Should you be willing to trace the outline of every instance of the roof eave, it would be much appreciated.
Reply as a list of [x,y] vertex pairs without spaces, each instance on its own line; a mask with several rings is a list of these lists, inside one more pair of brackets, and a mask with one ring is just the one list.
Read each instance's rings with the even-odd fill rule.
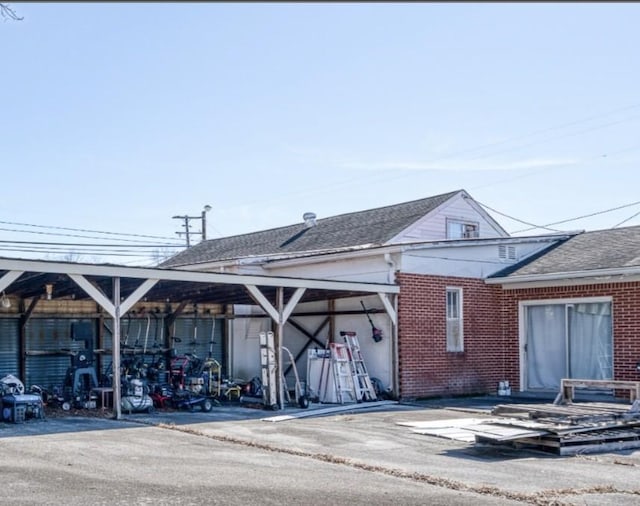
[[560,272],[554,273],[522,275],[513,275],[505,277],[489,278],[485,279],[485,283],[495,285],[501,285],[506,289],[580,285],[616,282],[627,282],[640,281],[640,266],[633,266],[631,267],[622,267],[603,269]]

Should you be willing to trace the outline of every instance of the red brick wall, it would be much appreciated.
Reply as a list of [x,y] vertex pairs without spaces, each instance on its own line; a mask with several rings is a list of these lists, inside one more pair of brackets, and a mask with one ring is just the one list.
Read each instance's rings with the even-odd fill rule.
[[[636,364],[640,359],[640,282],[627,282],[564,287],[538,288],[511,290],[504,290],[503,295],[504,328],[507,339],[517,347],[518,339],[518,302],[525,301],[547,299],[559,299],[589,297],[612,297],[613,345],[613,374],[615,380],[625,380],[640,381],[640,374],[636,369]],[[519,385],[515,380],[512,385],[519,389]],[[515,354],[517,365],[517,348]]]
[[[517,359],[514,363],[512,353],[505,345],[501,329],[500,287],[485,284],[482,279],[430,276],[398,273],[396,279],[400,287],[398,306],[400,396],[403,400],[434,396],[492,392],[496,391],[498,381],[511,378],[517,371]],[[446,352],[446,287],[461,287],[463,291],[464,352]]]
[[[612,297],[612,306],[614,357],[614,379],[640,381],[640,373],[636,369],[636,363],[640,361],[640,282],[599,284],[579,286],[504,290],[498,285],[488,285],[481,279],[433,276],[397,273],[397,281],[400,286],[398,310],[400,397],[406,399],[438,396],[496,392],[498,381],[509,380],[513,391],[520,389],[519,338],[519,302],[544,299],[573,299],[585,297]],[[446,290],[449,286],[463,288],[464,352],[456,353],[446,352]]]

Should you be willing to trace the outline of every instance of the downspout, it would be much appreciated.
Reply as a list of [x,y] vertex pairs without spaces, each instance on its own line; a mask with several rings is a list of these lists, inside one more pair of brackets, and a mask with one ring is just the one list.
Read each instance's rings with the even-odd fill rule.
[[[398,299],[399,295],[393,296],[393,298],[398,324],[395,326],[391,320],[391,352],[392,362],[391,366],[393,386],[392,391],[394,397],[399,399],[400,393],[399,355],[399,348],[398,343],[399,339],[398,334],[399,321],[398,304]],[[383,258],[389,267],[387,278],[389,284],[396,284],[396,278],[397,264],[390,253],[385,253]]]
[[397,266],[396,262],[393,259],[391,253],[384,253],[384,259],[387,264],[389,268],[387,276],[387,282],[390,284],[395,284],[395,274]]

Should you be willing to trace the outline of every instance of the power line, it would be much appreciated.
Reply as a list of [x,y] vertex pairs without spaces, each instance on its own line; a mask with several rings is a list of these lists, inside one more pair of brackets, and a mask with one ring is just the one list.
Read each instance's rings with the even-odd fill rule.
[[[529,225],[534,228],[528,230],[538,229],[540,228],[548,230],[554,232],[562,232],[562,231],[549,228],[546,226],[539,226],[529,222],[524,221],[496,210],[489,206],[478,201],[474,199],[476,203],[489,210],[500,215],[523,224]],[[516,231],[511,233],[517,233]]]
[[[42,225],[4,221],[0,221],[0,224],[38,228],[42,228],[54,230],[63,230],[79,232],[93,233],[117,236],[122,236],[146,238],[161,239],[174,241],[178,239],[175,238],[140,234],[128,233],[112,232],[96,230],[66,227]],[[30,234],[30,232],[18,230],[8,230],[10,231],[26,232]],[[75,237],[85,237],[83,236],[74,236]],[[50,233],[49,235],[54,235],[56,234]],[[8,229],[0,229],[1,230],[6,230]],[[64,235],[63,233],[58,235]]]
[[[7,228],[0,227],[0,231],[12,232],[42,235],[64,237],[71,237],[91,239],[103,239],[100,237],[90,236],[86,235],[72,234],[57,233],[53,232],[33,231],[24,230]],[[140,243],[145,241],[131,239],[116,239],[123,242]],[[171,240],[176,240],[172,238]]]
[[640,215],[640,211],[639,211],[628,218],[617,224],[612,227],[612,228],[616,228],[625,223]]
[[[562,224],[611,212],[640,204],[640,201],[638,201],[607,209],[568,219],[566,219],[544,225],[536,225],[514,217],[496,210],[485,204],[476,200],[476,203],[493,212],[510,219],[530,226],[531,228],[524,229],[511,232],[513,234],[531,231],[537,229],[544,229],[556,232],[562,232],[562,231],[549,228],[549,227]],[[616,228],[616,227],[640,214],[640,211],[632,216],[612,228]]]
[[109,248],[114,247],[121,248],[126,246],[128,248],[183,248],[183,245],[171,244],[125,244],[127,245],[119,244],[85,243],[56,243],[36,241],[0,240],[0,243],[19,244],[53,246],[67,246],[90,247],[105,247]]
[[87,255],[107,257],[130,257],[147,258],[154,252],[144,255],[134,252],[128,252],[124,251],[120,253],[112,252],[105,253],[100,251],[81,251],[58,249],[49,250],[45,249],[21,248],[19,247],[12,248],[10,247],[0,246],[0,251],[4,251],[39,254],[46,253],[68,254]]
[[[459,157],[461,155],[535,136],[545,133],[608,117],[618,113],[640,108],[640,104],[634,104],[611,110],[603,114],[590,116],[558,125],[533,131],[496,142],[459,150],[432,159],[425,163],[431,164],[442,160]],[[412,170],[405,173],[387,176],[383,174],[377,176],[361,176],[323,185],[316,185],[313,190],[314,194],[337,187],[344,187],[354,183],[361,183],[365,178],[370,183],[380,183],[403,178],[412,175]],[[498,155],[502,153],[519,149],[543,142],[547,142],[573,135],[578,135],[596,129],[604,128],[640,117],[640,116],[632,116],[617,121],[594,126],[577,132],[570,132],[554,137],[536,141],[531,143],[479,156],[471,159],[485,158]],[[302,195],[300,190],[279,194],[279,198],[289,195]],[[628,148],[617,152],[629,151],[637,148]],[[261,202],[271,202],[273,199],[268,199]],[[602,154],[592,158],[602,158]],[[538,171],[549,170],[549,168],[545,168]],[[235,208],[230,206],[227,210]]]
[[[611,212],[640,204],[640,200],[635,202],[600,211],[595,212],[585,215],[580,216],[573,218],[551,223],[545,226],[552,226],[566,223],[598,215],[605,214]],[[526,232],[532,229],[526,229],[524,230],[516,231],[512,233]],[[546,228],[544,227],[535,227],[538,228]]]
[[542,143],[564,138],[578,135],[595,130],[622,123],[631,119],[640,118],[640,116],[633,116],[633,117],[624,119],[601,125],[594,126],[577,132],[569,132],[555,137],[543,139],[503,150],[482,155],[469,159],[471,160],[475,160],[494,156],[503,153],[510,152],[529,147]]

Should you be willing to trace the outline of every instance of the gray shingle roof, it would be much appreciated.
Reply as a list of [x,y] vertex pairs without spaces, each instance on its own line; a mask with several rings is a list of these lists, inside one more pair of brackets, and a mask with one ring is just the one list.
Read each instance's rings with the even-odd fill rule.
[[506,277],[538,275],[571,272],[634,267],[640,266],[640,226],[593,231],[575,235],[550,250],[546,253],[524,262],[514,269],[505,270],[491,277]]
[[161,264],[162,267],[171,267],[255,256],[328,250],[369,245],[383,245],[406,228],[463,190],[458,190],[453,192],[404,203],[330,217],[317,220],[317,225],[308,229],[303,222],[288,226],[235,236],[206,240],[174,256]]

